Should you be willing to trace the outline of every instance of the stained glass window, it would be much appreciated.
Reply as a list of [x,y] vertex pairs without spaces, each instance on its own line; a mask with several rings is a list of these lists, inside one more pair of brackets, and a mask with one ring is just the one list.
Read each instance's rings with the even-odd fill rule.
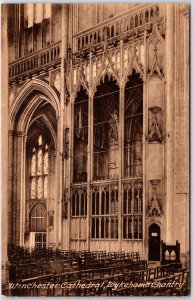
[[35,149],[34,147],[33,151],[31,163],[31,176],[35,176],[36,170],[36,160]]
[[44,180],[44,198],[47,198],[47,175]]
[[43,150],[39,149],[38,154],[38,167],[37,171],[38,175],[41,175],[42,173],[42,151]]
[[40,135],[38,141],[39,146],[43,145],[42,144],[42,135]]
[[42,135],[38,135],[40,136],[37,138],[35,146],[33,148],[31,156],[30,174],[31,180],[31,199],[46,199],[48,194],[48,177],[49,161],[48,163],[49,158],[48,149],[48,145],[44,140]]
[[36,185],[35,178],[33,178],[31,182],[31,198],[34,199],[35,199],[36,195]]
[[37,183],[37,196],[38,198],[42,198],[42,179],[43,178],[39,177]]
[[48,152],[46,152],[44,156],[44,174],[48,174]]

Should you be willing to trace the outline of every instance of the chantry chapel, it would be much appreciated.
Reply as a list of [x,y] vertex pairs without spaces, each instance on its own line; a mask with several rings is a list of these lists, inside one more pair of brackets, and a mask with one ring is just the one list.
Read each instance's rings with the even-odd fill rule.
[[170,244],[180,243],[181,261],[186,262],[189,258],[189,8],[188,4],[133,3],[52,4],[32,3],[2,5],[2,56],[2,102],[5,118],[2,141],[3,151],[3,197],[2,201],[3,239],[4,243],[3,256],[6,262],[6,245],[12,244],[31,249],[35,247],[47,247],[55,249],[66,249],[98,251],[138,251],[143,258],[150,261],[160,261],[160,240]]

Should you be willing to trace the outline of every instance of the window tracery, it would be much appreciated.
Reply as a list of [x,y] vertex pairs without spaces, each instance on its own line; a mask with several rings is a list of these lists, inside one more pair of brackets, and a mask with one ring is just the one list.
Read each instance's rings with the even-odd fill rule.
[[[121,234],[123,239],[134,240],[141,240],[143,237],[143,191],[142,184],[134,183],[133,178],[141,178],[143,175],[143,146],[142,142],[143,130],[143,82],[137,73],[134,70],[125,87],[124,126],[124,134],[123,138],[124,152],[124,171],[123,175],[125,178],[122,191],[118,191],[118,184],[115,189],[112,184],[113,183],[102,185],[94,181],[112,180],[116,181],[120,174],[119,169],[119,92],[119,88],[113,79],[106,74],[98,87],[93,99],[93,132],[93,155],[92,159],[93,181],[91,191],[91,239],[118,239],[118,200],[119,194],[124,196],[120,200],[123,206],[122,213],[122,228]],[[74,165],[73,176],[73,183],[84,182],[80,180],[75,180],[76,170],[76,166],[83,164],[83,153],[80,149],[86,140],[85,146],[87,146],[88,122],[88,98],[81,97],[74,105],[74,155],[73,159]],[[75,192],[75,187],[72,188],[71,209],[71,216],[74,222],[75,217],[79,217],[79,221],[85,214],[85,196],[78,191],[81,187],[77,188],[77,192]],[[85,183],[88,178],[85,177]],[[79,163],[77,158],[79,156]]]
[[46,210],[44,206],[41,204],[39,203],[35,205],[30,214],[30,230],[33,232],[41,232],[46,231]]
[[86,182],[87,180],[87,157],[88,135],[88,96],[86,93],[86,91],[81,88],[80,92],[78,92],[74,105],[74,141],[73,162],[73,182],[75,183],[82,182]]
[[106,186],[102,187],[103,186],[96,188],[95,186],[92,190],[92,211],[91,232],[91,237],[97,239],[95,238],[104,239],[118,239],[118,187],[115,183],[115,185]]
[[131,184],[124,184],[123,189],[123,229],[122,235],[123,239],[142,239],[143,236],[142,231],[142,217],[143,209],[142,205],[143,201],[143,190],[142,183],[140,182],[136,184],[134,182]]
[[124,120],[125,136],[124,141],[125,163],[125,177],[142,177],[143,171],[143,160],[142,162],[143,154],[142,136],[143,134],[143,82],[135,72],[130,76],[125,89],[125,113]]
[[48,146],[47,144],[43,142],[43,138],[41,134],[39,136],[34,147],[32,151],[30,164],[31,164],[30,168],[31,174],[30,173],[31,179],[31,193],[30,198],[33,199],[47,199],[48,181]]
[[119,112],[119,89],[115,82],[112,79],[108,80],[108,76],[105,76],[104,81],[99,87],[94,97],[93,130],[93,146],[94,150],[93,165],[93,174],[94,180],[117,179],[119,167],[118,162],[118,153],[119,149],[118,142]]

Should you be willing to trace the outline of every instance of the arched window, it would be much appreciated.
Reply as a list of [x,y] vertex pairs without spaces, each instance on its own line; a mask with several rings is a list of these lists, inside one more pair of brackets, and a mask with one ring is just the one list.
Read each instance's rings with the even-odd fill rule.
[[45,232],[46,230],[46,209],[42,204],[38,203],[33,208],[30,214],[30,231],[33,232]]
[[30,180],[31,184],[30,193],[30,199],[47,199],[48,190],[48,170],[49,166],[48,159],[48,145],[43,139],[42,135],[39,135],[34,144],[32,150],[30,164]]
[[141,177],[143,176],[143,146],[142,142],[143,128],[143,82],[134,70],[132,74],[128,79],[125,89],[125,97],[124,120],[124,176],[130,180],[130,184],[123,184],[123,220],[122,235],[123,239],[142,239],[143,235],[143,204],[143,190],[142,181]]
[[98,87],[94,97],[94,102],[93,107],[94,111],[93,118],[93,148],[94,152],[93,163],[93,179],[96,180],[113,179],[117,179],[119,174],[118,153],[118,137],[119,115],[119,88],[115,82],[111,77],[110,81],[106,75],[104,82]]
[[86,182],[87,180],[87,157],[88,135],[88,96],[83,88],[81,88],[81,89],[77,94],[77,96],[74,105],[74,143],[73,148],[74,146],[73,155],[73,182],[75,183],[82,182]]
[[138,74],[137,75],[133,70],[133,74],[130,76],[125,88],[125,101],[124,124],[124,130],[125,134],[124,138],[125,168],[124,172],[125,177],[142,177],[143,170],[142,157],[142,153],[143,149],[142,145],[143,123],[143,83]]

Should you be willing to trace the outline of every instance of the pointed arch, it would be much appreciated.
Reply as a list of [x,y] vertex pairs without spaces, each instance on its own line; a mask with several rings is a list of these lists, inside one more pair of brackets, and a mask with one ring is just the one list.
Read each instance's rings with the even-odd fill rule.
[[30,230],[32,231],[39,232],[46,231],[47,223],[47,211],[45,205],[39,202],[36,202],[33,206],[30,211]]
[[[25,84],[16,96],[14,101],[11,106],[9,112],[9,130],[13,130],[18,113],[21,110],[22,106],[25,106],[23,110],[23,116],[25,116],[26,108],[27,110],[30,104],[33,108],[41,102],[40,101],[43,98],[47,100],[51,105],[55,111],[57,119],[58,117],[59,119],[60,113],[59,94],[55,89],[51,87],[45,82],[41,80],[37,79],[32,79]],[[34,94],[38,94],[42,96],[40,98],[39,96],[39,102],[38,101],[34,101]]]
[[101,80],[103,80],[104,82],[104,80],[107,75],[110,80],[111,76],[116,82],[119,87],[120,85],[120,81],[112,66],[108,56],[107,57],[104,53],[103,56],[101,66],[99,72],[96,77],[93,84],[92,88],[93,94],[95,93],[98,85],[100,85]]
[[77,84],[74,89],[73,91],[72,98],[74,101],[75,101],[77,94],[81,89],[82,88],[87,92],[85,93],[89,94],[89,90],[87,85],[85,81],[82,79],[77,83]]

